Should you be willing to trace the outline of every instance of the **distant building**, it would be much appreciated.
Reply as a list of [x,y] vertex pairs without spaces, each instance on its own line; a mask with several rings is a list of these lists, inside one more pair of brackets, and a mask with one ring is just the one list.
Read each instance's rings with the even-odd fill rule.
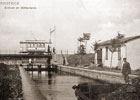
[[[113,39],[98,43],[97,45],[96,43],[95,56],[95,63],[98,65],[107,66],[105,67],[110,67],[110,66],[115,68],[116,67],[121,68],[122,66],[122,62],[123,58],[127,58],[128,62],[130,62],[131,67],[133,70],[138,69],[140,68],[140,34],[139,36],[125,37],[117,37]],[[113,51],[112,61],[112,65],[111,62],[111,58],[112,52],[110,51]]]

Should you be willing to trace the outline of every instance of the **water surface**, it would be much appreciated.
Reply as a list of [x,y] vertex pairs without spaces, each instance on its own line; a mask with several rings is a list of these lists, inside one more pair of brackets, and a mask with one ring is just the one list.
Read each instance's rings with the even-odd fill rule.
[[[87,78],[75,75],[74,75],[67,73],[62,72],[54,73],[54,72],[49,74],[45,72],[42,72],[42,73],[39,77],[37,72],[34,72],[33,75],[33,77],[31,76],[36,83],[41,93],[45,96],[47,100],[77,100],[76,95],[75,97],[74,90],[72,88],[73,85],[77,85],[81,83],[89,82],[93,84],[100,84],[100,83],[94,80]],[[30,75],[32,75],[31,72]]]

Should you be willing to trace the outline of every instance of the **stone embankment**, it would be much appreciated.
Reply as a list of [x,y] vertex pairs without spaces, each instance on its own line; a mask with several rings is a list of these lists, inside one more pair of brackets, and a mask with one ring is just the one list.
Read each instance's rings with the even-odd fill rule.
[[[123,78],[121,73],[110,72],[104,71],[93,70],[81,68],[75,67],[65,66],[60,65],[58,66],[58,70],[59,70],[70,73],[86,77],[99,80],[105,81],[111,83],[122,83],[123,85],[124,81],[124,78]],[[138,76],[134,75],[130,75],[130,79],[136,78]]]

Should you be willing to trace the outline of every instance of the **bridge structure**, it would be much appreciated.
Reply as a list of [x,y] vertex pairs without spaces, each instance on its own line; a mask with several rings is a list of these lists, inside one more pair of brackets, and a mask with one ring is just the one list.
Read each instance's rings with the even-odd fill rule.
[[39,60],[41,62],[42,60],[42,63],[46,63],[48,59],[51,60],[52,59],[52,55],[51,54],[41,55],[34,55],[20,54],[0,54],[0,63],[10,64],[8,65],[13,64],[15,64],[28,63],[30,58],[31,60],[32,58],[32,62],[37,63],[39,63]]
[[0,63],[3,63],[9,65],[20,65],[24,67],[28,71],[51,71],[55,70],[54,66],[52,66],[51,61],[55,51],[53,47],[53,51],[51,48],[51,44],[52,44],[51,42],[47,42],[44,40],[27,40],[25,41],[20,41],[20,49],[19,54],[0,54]]
[[[52,56],[53,56],[52,54],[36,55],[20,54],[0,54],[0,63],[3,63],[9,65],[18,65],[22,66],[28,71],[38,71],[38,66],[41,66],[41,68],[39,67],[41,71],[45,71],[52,70],[50,71],[54,70],[54,69],[51,64]],[[31,60],[31,62],[28,61]],[[49,68],[51,69],[48,69]]]

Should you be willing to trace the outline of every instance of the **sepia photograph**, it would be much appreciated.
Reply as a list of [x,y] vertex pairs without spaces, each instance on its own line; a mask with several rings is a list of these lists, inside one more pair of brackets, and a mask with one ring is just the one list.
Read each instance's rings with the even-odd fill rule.
[[140,0],[0,0],[0,100],[140,100]]

